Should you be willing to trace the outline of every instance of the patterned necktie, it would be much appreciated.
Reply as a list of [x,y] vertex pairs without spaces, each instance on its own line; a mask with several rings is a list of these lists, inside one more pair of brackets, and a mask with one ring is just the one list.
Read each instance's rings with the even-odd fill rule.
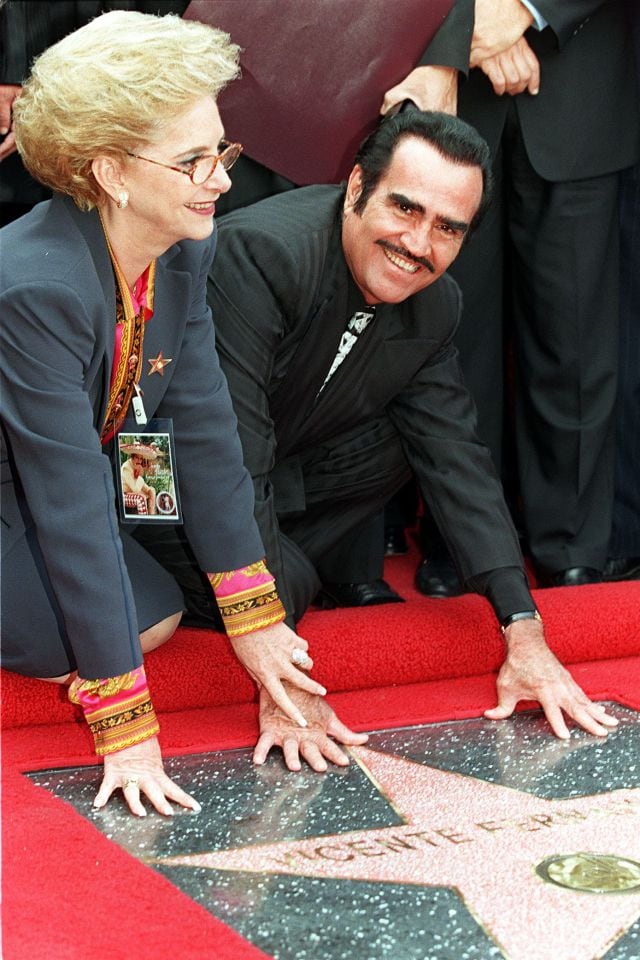
[[363,333],[371,321],[375,316],[375,305],[366,310],[357,310],[349,320],[340,341],[337,352],[330,369],[318,393],[318,397],[326,386],[328,382],[353,348],[358,339]]

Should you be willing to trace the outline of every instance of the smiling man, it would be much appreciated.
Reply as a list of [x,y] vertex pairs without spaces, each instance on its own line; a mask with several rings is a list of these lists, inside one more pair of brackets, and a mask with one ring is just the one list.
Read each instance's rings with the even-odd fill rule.
[[[449,142],[443,133],[451,126],[443,117],[428,122],[415,116],[408,120],[396,120],[396,126],[407,131],[393,150],[392,158],[382,174],[378,174],[379,164],[369,155],[368,144],[382,148],[386,140],[379,134],[366,143],[349,178],[344,207],[342,245],[348,267],[367,304],[400,303],[435,282],[453,262],[475,219],[483,197],[483,144],[470,134],[468,144],[449,133]],[[433,129],[434,140],[430,140],[409,131]],[[442,130],[443,138],[436,138],[436,129]]]
[[311,186],[288,192],[231,213],[220,220],[218,254],[208,282],[219,354],[229,384],[245,458],[255,486],[256,515],[272,570],[292,625],[328,581],[335,581],[339,555],[348,559],[350,538],[414,472],[468,587],[487,596],[505,630],[507,657],[499,679],[499,705],[489,716],[506,717],[520,698],[540,700],[557,735],[568,736],[562,709],[593,734],[603,735],[614,721],[588,700],[546,646],[543,627],[526,582],[517,540],[488,451],[475,435],[475,409],[461,378],[453,339],[461,309],[461,291],[446,272],[482,217],[489,194],[489,151],[472,127],[449,114],[412,112],[385,119],[362,145],[346,186]]

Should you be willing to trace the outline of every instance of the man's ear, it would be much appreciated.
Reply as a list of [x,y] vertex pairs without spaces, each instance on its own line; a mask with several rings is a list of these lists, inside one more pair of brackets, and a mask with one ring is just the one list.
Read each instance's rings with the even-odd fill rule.
[[116,203],[120,193],[125,187],[125,182],[122,165],[118,160],[112,157],[100,155],[93,160],[91,166],[92,171],[97,182],[104,192]]
[[349,212],[353,210],[354,206],[362,193],[363,185],[363,172],[360,165],[356,164],[349,175],[346,192],[344,208],[345,212]]

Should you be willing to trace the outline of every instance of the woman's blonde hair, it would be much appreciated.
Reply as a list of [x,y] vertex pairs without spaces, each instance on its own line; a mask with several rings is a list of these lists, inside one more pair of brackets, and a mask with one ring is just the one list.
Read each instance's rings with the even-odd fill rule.
[[92,159],[101,154],[122,158],[137,147],[161,141],[164,127],[196,100],[208,94],[215,99],[224,86],[238,74],[239,49],[225,33],[198,22],[183,20],[174,15],[156,16],[130,11],[113,11],[98,17],[49,48],[35,60],[31,74],[14,106],[16,142],[25,165],[33,177],[54,190],[70,195],[81,209],[90,209],[104,197],[91,171]]

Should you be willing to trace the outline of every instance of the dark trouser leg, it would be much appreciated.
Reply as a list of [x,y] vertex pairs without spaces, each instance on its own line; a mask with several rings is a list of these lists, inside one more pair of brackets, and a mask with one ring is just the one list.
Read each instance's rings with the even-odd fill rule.
[[384,524],[384,513],[380,511],[364,521],[355,529],[344,535],[336,546],[326,551],[318,563],[317,569],[322,582],[345,583],[362,583],[381,578],[383,574],[384,552],[383,546]]
[[640,484],[638,476],[638,464],[640,460],[640,163],[635,166],[622,172],[620,185],[621,239],[620,361],[620,371],[616,413],[616,447],[615,490],[612,529],[609,550],[610,558],[640,558]]
[[613,414],[616,391],[619,268],[618,245],[617,175],[563,183],[550,183],[539,178],[529,163],[520,134],[511,127],[509,223],[515,256],[513,278],[516,373],[516,435],[520,489],[529,548],[540,570],[548,573],[578,566],[602,569],[606,558],[613,494]]
[[[285,580],[290,593],[295,623],[300,619],[319,591],[322,579],[333,582],[357,582],[381,576],[383,545],[381,520],[384,503],[411,476],[397,433],[388,420],[382,419],[334,439],[323,446],[299,455],[302,466],[306,509],[295,514],[278,513]],[[150,524],[135,527],[135,537],[177,581],[184,595],[186,611],[182,623],[222,629],[212,590],[198,565],[180,527]],[[277,500],[277,472],[273,477]]]
[[[325,444],[299,455],[303,472],[306,509],[295,515],[279,515],[280,530],[310,562],[321,580],[334,583],[367,581],[381,576],[383,559],[382,512],[385,503],[411,476],[396,430],[385,417],[335,438]],[[295,596],[296,618],[302,613],[302,594],[308,596],[309,590],[302,591],[287,577]]]
[[416,480],[412,479],[399,490],[386,505],[384,513],[384,531],[385,555],[407,554],[409,548],[405,534],[406,528],[415,526],[418,510],[419,497]]

